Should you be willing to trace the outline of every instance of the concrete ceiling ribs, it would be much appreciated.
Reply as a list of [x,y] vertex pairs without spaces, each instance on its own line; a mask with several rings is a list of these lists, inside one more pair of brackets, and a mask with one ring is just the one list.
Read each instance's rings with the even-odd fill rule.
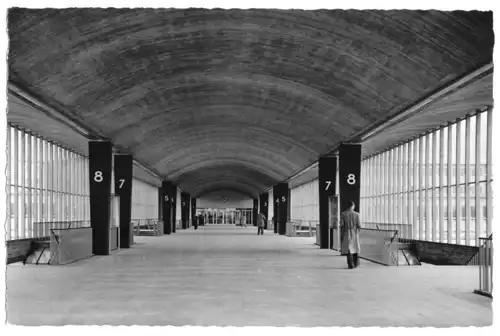
[[[194,196],[225,188],[254,196],[308,166],[343,141],[365,129],[397,114],[434,91],[491,62],[494,41],[492,12],[393,11],[323,10],[311,11],[295,10],[115,9],[83,8],[61,9],[32,9],[12,8],[8,13],[9,45],[9,81],[37,97],[76,124],[84,125],[91,133],[111,140],[116,147],[131,154],[152,171],[172,181]],[[451,97],[454,108],[460,108],[460,99]],[[465,107],[475,107],[480,101]]]

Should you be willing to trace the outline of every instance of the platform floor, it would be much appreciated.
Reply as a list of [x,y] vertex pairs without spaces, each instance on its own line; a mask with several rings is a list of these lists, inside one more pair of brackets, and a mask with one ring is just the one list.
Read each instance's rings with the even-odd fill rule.
[[43,266],[14,264],[7,266],[7,317],[9,323],[25,325],[133,325],[304,326],[483,326],[492,324],[491,300],[473,293],[477,282],[477,267],[424,266],[386,267],[363,261],[359,269],[347,270],[345,259],[333,251],[319,249],[312,238],[290,238],[267,231],[264,236],[257,236],[255,227],[211,226],[195,231],[191,229],[160,237],[136,237],[137,245],[105,257],[95,257],[66,266]]

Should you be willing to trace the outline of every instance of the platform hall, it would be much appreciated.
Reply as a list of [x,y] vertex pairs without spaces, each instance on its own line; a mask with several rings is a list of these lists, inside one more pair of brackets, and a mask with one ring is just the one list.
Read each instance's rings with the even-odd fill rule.
[[493,13],[485,11],[340,10],[202,9],[139,9],[87,8],[53,9],[10,8],[8,21],[6,159],[6,311],[8,324],[27,326],[95,325],[332,327],[337,326],[380,326],[419,327],[490,326],[492,322],[493,270],[493,172],[494,166]]

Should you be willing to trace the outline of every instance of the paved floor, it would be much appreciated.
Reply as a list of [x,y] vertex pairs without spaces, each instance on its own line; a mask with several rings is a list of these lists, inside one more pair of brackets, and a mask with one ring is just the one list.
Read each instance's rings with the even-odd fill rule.
[[482,326],[492,324],[491,300],[472,293],[477,284],[477,269],[473,267],[442,267],[432,266],[384,267],[363,260],[360,269],[346,270],[345,260],[334,251],[320,250],[311,238],[291,238],[276,235],[268,231],[264,236],[257,236],[255,227],[203,227],[197,231],[188,230],[161,237],[135,237],[138,244],[107,257],[96,257],[65,266],[9,265],[7,269],[7,313],[9,323],[27,325],[189,325],[248,326],[252,325],[277,326]]

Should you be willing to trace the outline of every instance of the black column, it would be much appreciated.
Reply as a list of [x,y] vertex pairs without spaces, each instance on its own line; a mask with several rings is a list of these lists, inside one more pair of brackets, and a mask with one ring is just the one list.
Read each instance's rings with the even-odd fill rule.
[[[193,227],[194,225],[196,229],[197,228],[199,224],[197,221],[196,214],[196,198],[191,198],[191,216]],[[196,224],[195,226],[195,222],[196,220]]]
[[287,220],[290,220],[291,218],[291,190],[292,189],[288,188],[288,184],[287,186],[288,193],[287,210]]
[[171,195],[172,183],[169,181],[162,181],[161,193],[161,197],[162,203],[161,201],[162,213],[162,219],[164,223],[164,233],[168,235],[172,233],[172,199]]
[[278,213],[279,195],[278,186],[276,185],[277,186],[273,186],[273,221],[274,233],[278,233]]
[[[160,220],[163,220],[163,200],[162,202],[163,196],[163,192],[161,187],[159,187],[158,189],[157,187],[158,193],[158,217],[156,217]],[[164,231],[165,233],[165,229],[164,227]]]
[[89,141],[89,167],[90,215],[92,231],[93,251],[94,255],[110,255],[110,250],[109,242],[110,238],[110,204],[111,182],[112,156],[112,147],[111,142]]
[[329,207],[330,197],[335,195],[336,187],[337,157],[323,157],[319,159],[318,169],[319,189],[319,201],[320,243],[320,248],[324,249],[329,248],[329,241],[328,237],[330,236],[329,221]]
[[266,218],[265,229],[267,229],[268,212],[268,208],[269,194],[267,193],[265,193],[260,195],[260,200],[259,204],[260,206],[259,212],[263,214]]
[[361,144],[342,144],[339,149],[339,195],[340,211],[344,211],[347,207],[347,203],[350,199],[355,202],[355,211],[359,212],[360,206],[360,187],[361,157]]
[[191,216],[191,197],[188,193],[187,200],[187,210],[186,208],[187,216],[187,228],[191,227],[192,223],[190,222]]
[[257,222],[258,208],[258,199],[254,198],[256,199],[253,199],[253,209],[252,220],[253,226],[257,226]]
[[189,203],[188,199],[189,195],[187,193],[183,192],[181,194],[181,217],[182,229],[187,229],[188,227],[188,222],[187,224],[188,219],[189,207]]
[[133,240],[133,229],[130,224],[131,218],[132,179],[133,163],[133,155],[114,155],[114,164],[115,192],[120,198],[120,248],[130,248]]
[[277,185],[278,195],[278,200],[277,204],[278,208],[278,232],[281,236],[286,234],[286,223],[288,220],[289,208],[288,210],[289,204],[289,192],[288,183],[280,183]]
[[172,215],[172,232],[174,233],[176,232],[177,214],[177,187],[174,185],[173,184],[170,190],[171,192],[172,209],[171,207]]

